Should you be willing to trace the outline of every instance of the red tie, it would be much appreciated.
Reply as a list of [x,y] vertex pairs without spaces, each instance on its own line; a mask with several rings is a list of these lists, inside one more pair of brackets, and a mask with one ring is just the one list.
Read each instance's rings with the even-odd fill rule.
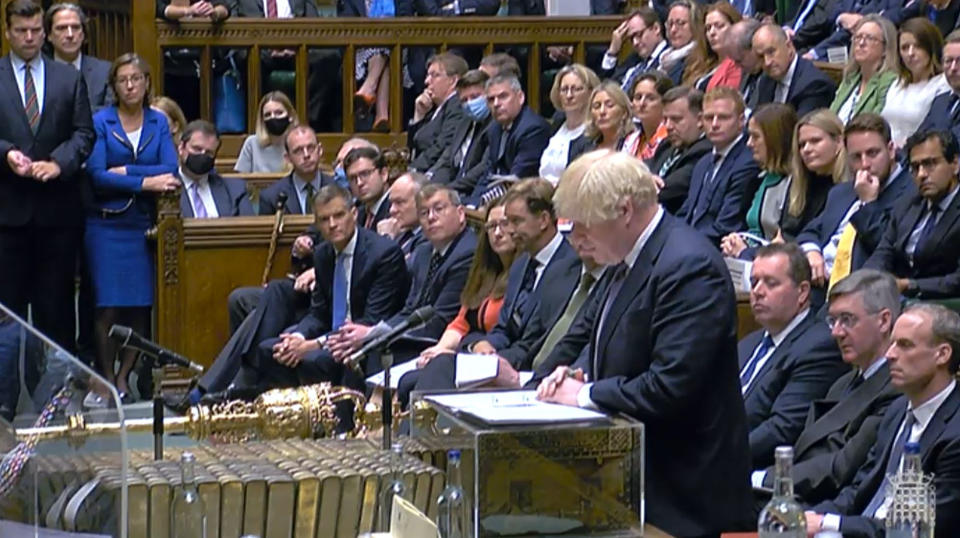
[[375,214],[373,211],[370,211],[366,217],[364,227],[368,229],[373,229],[372,227],[374,222]]
[[266,0],[267,10],[267,18],[277,18],[278,14],[277,5],[276,0]]

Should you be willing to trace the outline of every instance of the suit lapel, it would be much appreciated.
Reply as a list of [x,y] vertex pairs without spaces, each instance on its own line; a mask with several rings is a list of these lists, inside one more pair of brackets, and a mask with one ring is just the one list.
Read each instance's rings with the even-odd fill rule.
[[950,205],[936,224],[929,238],[921,245],[917,245],[917,248],[921,250],[921,255],[925,255],[929,253],[932,257],[937,251],[947,232],[953,228],[955,222],[960,214],[960,208],[957,207],[960,202],[960,196],[955,196]]
[[912,232],[915,228],[922,214],[923,202],[923,197],[917,196],[905,214],[904,221],[909,226],[901,227],[902,235],[897,240],[898,250],[903,251]]
[[[850,394],[839,399],[833,407],[806,429],[796,442],[796,452],[798,456],[807,448],[833,432],[843,428],[855,417],[863,411],[886,387],[889,383],[889,370],[885,365]],[[852,371],[841,378],[847,382],[840,385],[845,389],[849,382],[856,373]]]
[[751,357],[757,346],[762,338],[763,330],[761,330],[750,334],[749,336],[744,339],[743,344],[744,348],[750,351],[742,356],[738,354],[738,371],[742,371],[746,363]]
[[230,196],[225,183],[217,176],[212,173],[208,176],[208,181],[212,196],[219,215],[220,216],[229,216],[233,214]]
[[362,232],[362,228],[358,227],[355,231],[358,236],[353,255],[350,280],[351,285],[349,293],[351,305],[359,305],[363,303],[355,294],[359,292],[361,286],[360,281],[362,270],[365,265],[368,246],[368,237]]
[[193,218],[194,216],[193,209],[191,205],[189,195],[185,187],[182,182],[182,177],[181,179],[181,188],[180,205],[181,213],[182,217],[187,218]]
[[934,443],[940,436],[945,428],[947,423],[954,415],[960,405],[960,385],[957,385],[950,394],[937,410],[921,436],[920,443],[921,453],[924,459],[928,456],[931,449]]
[[752,382],[744,395],[744,399],[748,398],[757,387],[761,384],[760,382],[771,369],[777,367],[796,339],[805,332],[811,323],[813,323],[812,318],[814,314],[813,309],[807,316],[774,350],[770,357],[755,374]]
[[21,119],[22,128],[33,137],[33,134],[28,121],[17,82],[9,55],[3,57],[0,63],[0,76],[7,84],[10,91],[7,91],[7,99],[13,104],[12,110],[18,110],[17,116]]
[[285,189],[288,193],[287,202],[287,208],[290,213],[295,214],[303,214],[305,213],[302,208],[294,179],[292,174],[286,177]]

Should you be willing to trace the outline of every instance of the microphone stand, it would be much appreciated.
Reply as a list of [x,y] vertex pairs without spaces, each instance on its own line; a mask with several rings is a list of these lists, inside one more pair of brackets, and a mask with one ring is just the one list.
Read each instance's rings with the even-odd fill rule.
[[164,409],[162,394],[162,382],[164,373],[164,369],[160,359],[151,357],[151,362],[153,382],[153,424],[154,446],[154,461],[163,461]]
[[391,387],[391,369],[394,361],[393,354],[387,346],[381,356],[381,364],[384,370],[384,382],[383,395],[381,409],[383,429],[382,442],[382,448],[389,451],[392,447],[392,405],[393,391]]

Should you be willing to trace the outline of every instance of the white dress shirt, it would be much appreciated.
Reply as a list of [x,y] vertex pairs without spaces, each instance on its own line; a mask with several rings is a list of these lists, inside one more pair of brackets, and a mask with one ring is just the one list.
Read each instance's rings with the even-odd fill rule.
[[534,259],[539,263],[535,270],[535,277],[533,290],[536,290],[545,269],[561,245],[564,239],[561,233],[557,232],[551,240],[539,251],[535,254]]
[[565,123],[558,130],[549,140],[547,148],[543,152],[540,162],[539,175],[549,181],[556,187],[560,176],[567,166],[569,158],[569,150],[571,141],[579,137],[584,132],[586,123],[582,123],[574,129],[569,129]]
[[26,62],[15,54],[11,52],[9,56],[23,105],[26,106],[26,99],[24,82],[25,78],[25,66],[29,63],[36,93],[39,113],[42,117],[44,105],[45,89],[45,74],[42,54],[39,54],[29,62]]
[[[306,188],[308,183],[294,173],[292,175],[298,199],[299,202],[304,214],[308,215],[313,213],[313,208],[307,207],[307,197]],[[319,169],[313,181],[310,182],[314,189],[314,197],[320,191],[321,178]]]
[[770,334],[774,344],[763,356],[759,358],[753,371],[750,378],[742,385],[742,394],[745,394],[765,364],[779,346],[794,329],[806,318],[811,309],[807,308],[797,314],[784,329],[775,335]]
[[219,215],[212,193],[209,183],[209,175],[206,174],[195,180],[185,174],[183,169],[180,167],[179,174],[189,199],[191,208],[196,208],[196,202],[194,195],[193,184],[196,183],[197,187],[196,193],[199,197],[207,213],[207,218],[217,218]]
[[779,81],[775,89],[775,93],[774,102],[783,104],[787,102],[792,81],[796,68],[798,62],[799,56],[795,54],[794,58],[782,80]]
[[[274,0],[277,8],[277,18],[292,18],[293,16],[289,0]],[[268,12],[268,4],[269,0],[262,0],[262,4],[264,16],[267,16]]]

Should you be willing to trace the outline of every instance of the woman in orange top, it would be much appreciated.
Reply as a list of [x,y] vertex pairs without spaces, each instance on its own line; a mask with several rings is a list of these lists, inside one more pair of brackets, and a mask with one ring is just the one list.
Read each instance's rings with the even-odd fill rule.
[[641,160],[651,159],[660,143],[667,137],[666,126],[662,123],[663,117],[663,95],[673,87],[673,81],[661,71],[654,70],[643,74],[638,78],[630,92],[634,120],[639,123],[639,129],[627,136],[621,151],[628,153]]
[[515,244],[506,228],[507,224],[504,206],[499,198],[489,204],[485,224],[485,233],[480,235],[479,242],[461,297],[461,308],[456,318],[450,322],[437,344],[423,351],[417,365],[421,367],[434,357],[440,354],[456,352],[463,338],[471,332],[488,333],[497,322],[505,293],[508,273],[516,252]]

